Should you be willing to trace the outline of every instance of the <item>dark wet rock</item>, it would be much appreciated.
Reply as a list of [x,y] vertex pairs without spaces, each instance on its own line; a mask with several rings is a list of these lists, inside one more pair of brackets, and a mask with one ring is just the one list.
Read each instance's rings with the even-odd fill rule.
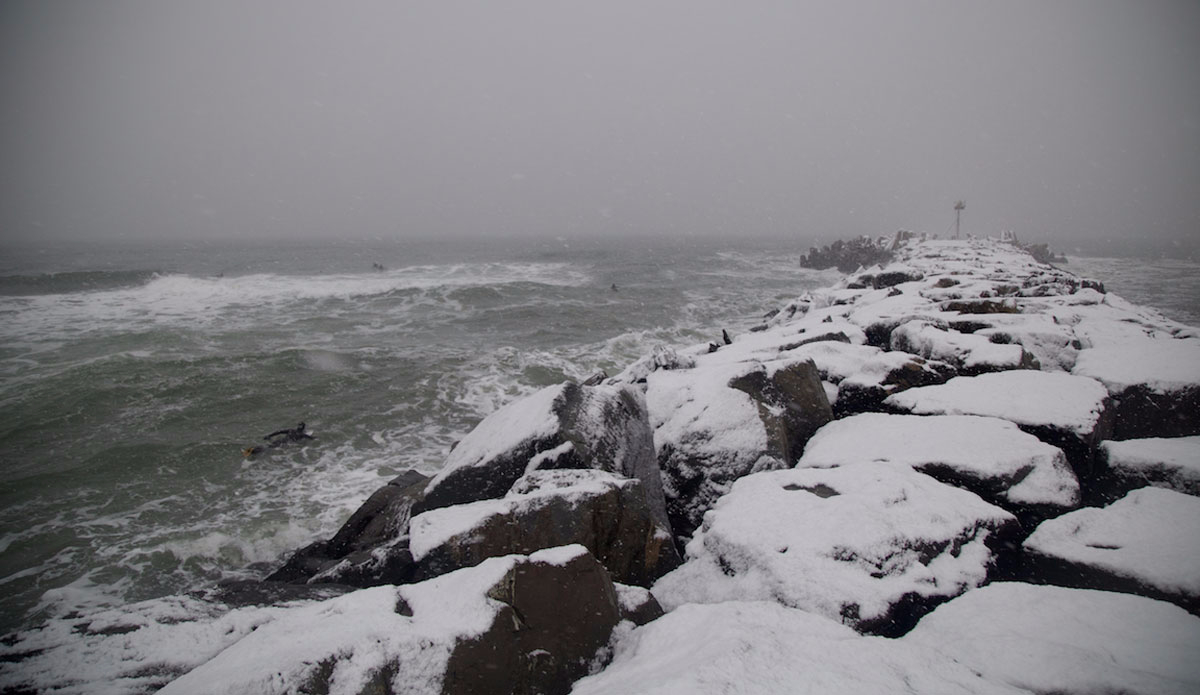
[[798,459],[808,438],[821,426],[832,419],[832,411],[815,365],[808,359],[768,366],[754,362],[693,369],[685,373],[656,372],[648,383],[647,399],[650,406],[671,527],[677,537],[686,537],[700,522],[702,517],[738,478],[753,472],[788,467]]
[[614,626],[621,620],[621,607],[607,571],[583,547],[571,546],[542,551],[529,556],[508,556],[426,582],[396,587],[374,587],[324,601],[289,608],[238,636],[203,663],[164,686],[163,695],[218,692],[354,693],[358,695],[391,695],[395,693],[563,694],[570,692],[571,683],[603,663]]
[[298,601],[317,601],[332,598],[352,591],[356,588],[348,585],[324,584],[315,585],[293,584],[274,581],[235,580],[221,582],[213,588],[200,592],[199,597],[205,600],[219,602],[234,608],[249,606],[266,606]]
[[1146,338],[1119,344],[1091,347],[1080,351],[1072,372],[1098,380],[1107,388],[1114,402],[1116,416],[1111,438],[1119,440],[1200,435],[1200,345],[1200,341],[1192,338]]
[[1174,438],[1154,438],[1119,441],[1106,441],[1101,443],[1099,454],[1116,487],[1123,492],[1147,486],[1160,487],[1200,497],[1200,436]]
[[642,587],[614,583],[621,611],[622,620],[627,620],[638,626],[644,625],[663,616],[665,612],[655,597],[649,590]]
[[1154,437],[1175,437],[1200,435],[1200,386],[1185,387],[1167,391],[1161,391],[1147,385],[1133,385],[1115,394],[1116,422],[1112,437],[1119,440]]
[[331,539],[313,543],[292,554],[282,567],[266,577],[266,581],[297,583],[315,582],[351,585],[361,587],[412,581],[412,559],[407,547],[408,524],[414,505],[421,500],[429,478],[410,469],[377,490],[351,516]]
[[569,382],[546,389],[504,407],[484,420],[452,451],[443,469],[429,484],[415,511],[419,513],[448,506],[503,497],[520,477],[531,470],[564,469],[596,469],[639,480],[649,509],[662,526],[668,526],[659,472],[655,460],[653,440],[642,395],[637,389],[623,385],[585,387]]
[[804,445],[820,427],[834,418],[815,364],[810,359],[778,369],[771,373],[766,369],[753,370],[730,381],[729,386],[749,395],[757,404],[760,418],[766,428],[769,450],[783,452],[785,463],[794,464],[803,453]]
[[844,331],[838,330],[807,337],[796,341],[787,342],[779,347],[779,352],[787,352],[809,344],[820,342],[836,342],[850,344],[851,340]]
[[646,503],[642,482],[597,470],[536,470],[519,479],[505,498],[431,510],[413,518],[411,547],[417,564],[418,581],[461,568],[477,565],[487,558],[513,554],[527,554],[537,550],[571,544],[582,544],[603,564],[618,582],[646,586],[681,563],[669,529],[656,521]]
[[[613,628],[622,619],[616,591],[603,566],[590,554],[580,552],[569,559],[550,562],[534,556],[514,564],[507,574],[487,592],[488,597],[503,605],[490,628],[480,636],[456,644],[447,664],[442,689],[446,695],[465,693],[505,695],[553,695],[570,693],[572,682],[587,675],[594,659],[608,643]],[[553,551],[562,556],[566,548]]]
[[[885,353],[859,373],[843,380],[839,384],[837,400],[833,408],[836,417],[840,418],[857,413],[880,411],[887,396],[913,388],[940,384],[957,375],[956,370],[946,363],[900,352]],[[895,358],[901,355],[905,356],[898,365]]]
[[998,301],[989,299],[977,299],[975,300],[955,300],[942,303],[941,308],[945,311],[963,314],[1017,314],[1022,312],[1016,302],[1011,300]]
[[839,240],[821,248],[813,247],[807,255],[801,257],[800,265],[807,268],[826,269],[834,267],[843,272],[852,272],[860,267],[868,267],[889,262],[893,256],[886,246],[869,237],[861,237],[848,241]]

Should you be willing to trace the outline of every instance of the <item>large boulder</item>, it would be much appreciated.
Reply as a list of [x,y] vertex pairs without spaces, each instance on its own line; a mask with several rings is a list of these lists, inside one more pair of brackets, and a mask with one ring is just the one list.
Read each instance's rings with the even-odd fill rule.
[[1200,537],[1200,498],[1164,489],[1149,487],[1136,490],[1106,507],[1081,509],[1042,523],[1024,543],[1030,576],[1040,581],[1068,586],[1134,593],[1173,602],[1194,613],[1200,612],[1200,555],[1196,551],[1196,539]]
[[692,602],[709,603],[733,600],[769,600],[817,613],[865,632],[900,634],[932,606],[986,581],[994,556],[993,548],[1009,540],[1017,524],[1014,515],[985,502],[973,493],[946,485],[904,466],[866,462],[829,469],[795,469],[744,476],[704,519],[704,524],[687,547],[687,562],[654,585],[654,592],[667,610]]
[[503,497],[520,477],[530,471],[550,469],[596,469],[640,480],[647,505],[661,525],[668,526],[660,475],[655,459],[653,439],[643,398],[637,389],[627,386],[582,386],[569,382],[542,390],[506,406],[487,417],[453,449],[441,471],[430,482],[416,508],[417,513],[448,506]]
[[455,572],[418,584],[372,588],[292,609],[263,624],[161,690],[164,695],[183,693],[254,693],[258,695],[335,692],[353,694],[446,693],[510,694],[569,693],[573,681],[585,675],[621,618],[615,590],[604,568],[580,546],[569,546],[522,556],[495,557],[476,567]]
[[674,693],[745,695],[781,695],[787,693],[820,693],[824,695],[861,695],[865,693],[941,693],[957,695],[1016,695],[1027,692],[988,680],[934,650],[878,637],[859,635],[849,628],[827,618],[773,603],[733,601],[710,605],[688,604],[633,632],[618,643],[613,663],[606,670],[575,683],[572,695],[666,695]]
[[956,661],[988,680],[1018,688],[1021,692],[1090,695],[1097,693],[1126,693],[1130,695],[1192,695],[1200,689],[1200,667],[1195,656],[1200,653],[1200,620],[1171,604],[1131,595],[1001,581],[969,592],[937,608],[898,642],[925,647]]
[[1119,487],[1131,489],[1148,485],[1170,489],[1188,494],[1200,496],[1200,436],[1173,438],[1153,438],[1102,442],[1100,452],[1109,472]]
[[705,511],[711,508],[739,477],[758,471],[789,467],[798,459],[808,438],[833,416],[816,367],[808,360],[769,363],[741,362],[676,371],[656,371],[648,376],[646,394],[671,525],[676,535],[685,538],[698,526]]
[[656,521],[646,503],[641,481],[596,470],[536,470],[520,478],[504,498],[435,509],[415,516],[411,523],[411,553],[417,564],[416,577],[420,579],[479,564],[487,558],[511,554],[526,554],[536,550],[577,543],[589,549],[619,582],[646,586],[681,563],[669,530]]
[[1095,453],[1100,441],[1109,438],[1112,431],[1113,416],[1107,390],[1096,380],[1060,372],[1045,372],[1034,370],[1014,370],[968,377],[960,376],[940,385],[915,388],[888,397],[883,404],[895,410],[922,415],[975,415],[1001,418],[1013,422],[1026,431],[1063,450],[1085,487],[1092,482],[1095,471]]
[[266,582],[313,583],[330,583],[364,587],[408,582],[412,579],[413,563],[408,548],[408,524],[414,505],[421,500],[429,478],[415,471],[408,470],[374,492],[329,540],[315,542],[293,553],[284,565],[266,577]]
[[970,490],[992,503],[1018,514],[1025,512],[1058,513],[1076,507],[1080,500],[1079,485],[1062,451],[1022,431],[1013,423],[995,418],[972,416],[925,416],[866,413],[829,423],[810,441],[797,467],[828,468],[872,461],[909,466],[943,482]]
[[1117,440],[1158,437],[1200,436],[1200,340],[1188,338],[1152,338],[1141,337],[1087,348],[1081,351],[1072,373],[1093,378],[1103,383],[1115,401],[1116,419],[1112,437]]

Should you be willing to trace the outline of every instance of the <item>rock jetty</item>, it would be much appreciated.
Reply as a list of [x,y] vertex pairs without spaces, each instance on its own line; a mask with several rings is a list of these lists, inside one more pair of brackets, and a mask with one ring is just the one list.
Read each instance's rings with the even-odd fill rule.
[[690,347],[663,346],[615,376],[549,387],[496,411],[462,439],[433,478],[409,471],[374,493],[335,535],[295,551],[265,578],[53,625],[5,641],[0,686],[17,693],[55,683],[62,693],[93,690],[82,672],[103,674],[115,692],[210,693],[927,693],[1192,693],[1200,691],[1200,497],[1200,333],[1042,261],[1013,244],[989,240],[944,241],[897,235],[890,244],[844,244],[862,257],[838,285],[800,295],[745,334]]

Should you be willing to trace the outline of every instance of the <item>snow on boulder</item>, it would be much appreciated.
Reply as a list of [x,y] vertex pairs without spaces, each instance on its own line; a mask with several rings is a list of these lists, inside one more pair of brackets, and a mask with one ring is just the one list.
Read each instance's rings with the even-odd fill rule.
[[829,423],[810,440],[797,467],[829,468],[873,461],[910,466],[943,482],[968,489],[992,503],[1014,512],[1034,508],[1064,509],[1076,507],[1079,502],[1079,485],[1061,450],[1044,443],[1003,419],[974,416],[925,416],[866,413]]
[[442,470],[430,481],[422,501],[414,508],[415,513],[452,505],[503,497],[518,478],[531,471],[545,469],[597,469],[641,480],[647,504],[662,525],[668,525],[653,440],[643,397],[637,389],[626,386],[581,386],[570,382],[547,388],[508,405],[487,417],[452,450]]
[[1071,371],[1077,358],[1080,344],[1070,327],[1056,322],[1051,315],[1026,313],[1017,315],[989,316],[984,325],[977,328],[975,334],[983,337],[994,343],[1009,343],[1019,345],[1035,358],[1042,369],[1052,371]]
[[892,634],[904,631],[928,607],[985,581],[994,555],[989,543],[998,542],[1016,529],[1014,516],[969,492],[949,486],[904,466],[865,461],[857,465],[828,469],[797,469],[760,473],[742,478],[704,519],[704,525],[687,547],[686,564],[656,582],[653,591],[668,611],[688,602],[711,603],[732,600],[770,600],[823,615],[864,631]]
[[937,608],[898,642],[932,649],[982,675],[988,681],[1007,684],[1028,692],[1073,695],[1120,693],[1131,695],[1193,695],[1200,690],[1200,619],[1168,603],[1125,594],[1006,582],[975,589]]
[[1194,613],[1200,611],[1200,553],[1195,552],[1200,534],[1200,498],[1160,488],[1149,487],[1135,490],[1106,507],[1081,509],[1041,523],[1024,544],[1032,575],[1050,583],[1141,594],[1174,602]]
[[874,410],[889,394],[914,387],[942,383],[956,373],[949,365],[902,352],[889,352],[873,346],[827,341],[806,344],[792,348],[791,354],[814,362],[822,379],[836,386],[836,399],[831,404],[836,415]]
[[579,545],[496,559],[419,584],[373,588],[290,610],[255,629],[205,663],[161,689],[163,695],[202,693],[209,695],[268,695],[304,692],[368,693],[569,692],[572,681],[586,674],[598,651],[606,645],[620,616],[614,588],[602,566]]
[[1189,494],[1200,496],[1200,436],[1173,438],[1153,438],[1102,442],[1100,450],[1109,472],[1123,487],[1132,488],[1148,485],[1162,487]]
[[907,321],[892,331],[890,339],[891,349],[907,352],[951,364],[963,373],[973,374],[1003,370],[1038,368],[1036,362],[1020,345],[994,343],[984,336],[944,329],[928,321]]
[[614,582],[614,587],[616,591],[622,619],[629,621],[636,625],[644,625],[664,615],[664,611],[652,593],[647,588],[629,585]]
[[1096,448],[1110,434],[1112,417],[1107,390],[1094,379],[1058,372],[1045,372],[1034,370],[1013,370],[968,377],[960,376],[940,385],[915,388],[890,396],[884,403],[889,407],[919,415],[975,415],[996,417],[1010,421],[1039,438],[1062,449],[1080,476],[1080,482],[1087,485],[1090,480]]
[[863,296],[854,305],[847,315],[849,321],[861,327],[865,331],[869,344],[882,348],[889,348],[892,333],[898,326],[916,320],[937,323],[943,323],[956,315],[952,313],[942,311],[938,305],[914,292],[897,292],[885,290],[879,290]]
[[1116,402],[1116,421],[1112,438],[1125,439],[1200,435],[1200,340],[1181,338],[1153,338],[1141,337],[1119,342],[1098,345],[1081,350],[1072,372],[1076,374],[1093,378],[1104,384]]
[[648,586],[655,579],[681,563],[670,530],[657,522],[646,504],[641,482],[598,470],[551,470],[530,472],[516,482],[506,497],[431,510],[412,517],[410,547],[418,578],[432,577],[460,568],[474,566],[488,558],[511,554],[524,554],[541,549],[577,543],[589,549],[619,582]]
[[767,363],[749,362],[715,365],[683,371],[657,371],[648,376],[646,395],[671,526],[676,536],[688,536],[700,522],[703,514],[728,490],[733,481],[752,472],[788,467],[798,459],[807,440],[819,427],[832,419],[832,412],[815,366],[807,360]]
[[932,650],[889,639],[861,635],[826,618],[772,603],[756,602],[730,602],[711,605],[686,605],[653,622],[637,629],[617,642],[615,660],[606,670],[575,683],[572,695],[672,695],[676,694],[777,695],[820,693],[824,695],[861,695],[865,693],[939,693],[949,695],[1016,695],[1024,691],[986,680],[969,669]]

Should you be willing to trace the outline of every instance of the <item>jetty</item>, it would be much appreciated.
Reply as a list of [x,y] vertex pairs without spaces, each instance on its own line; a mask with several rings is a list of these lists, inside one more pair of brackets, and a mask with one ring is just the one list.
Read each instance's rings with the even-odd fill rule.
[[1200,682],[1200,332],[1106,291],[1103,284],[1050,265],[1020,246],[992,239],[938,240],[906,235],[828,288],[808,291],[766,313],[754,330],[691,346],[662,345],[617,375],[551,386],[498,409],[462,438],[433,477],[410,470],[373,493],[335,535],[296,550],[260,579],[225,583],[201,594],[140,604],[5,640],[3,686],[36,688],[54,680],[55,664],[78,664],[76,679],[100,662],[132,692],[191,693],[1079,693],[1195,693]]

